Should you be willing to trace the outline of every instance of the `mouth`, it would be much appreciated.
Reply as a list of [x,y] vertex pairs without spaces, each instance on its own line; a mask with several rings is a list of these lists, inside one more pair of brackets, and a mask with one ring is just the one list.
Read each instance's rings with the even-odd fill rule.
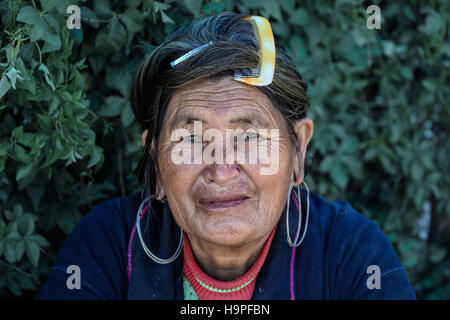
[[245,195],[236,194],[234,195],[223,195],[212,197],[202,198],[199,202],[200,206],[207,210],[227,209],[236,207],[244,203],[249,197]]

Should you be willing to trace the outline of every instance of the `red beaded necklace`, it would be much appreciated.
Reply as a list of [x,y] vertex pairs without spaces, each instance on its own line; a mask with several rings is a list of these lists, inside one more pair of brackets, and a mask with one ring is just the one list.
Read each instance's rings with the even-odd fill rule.
[[184,248],[183,252],[184,260],[184,264],[183,268],[184,276],[189,282],[200,300],[250,300],[254,290],[257,276],[265,260],[275,233],[276,227],[275,227],[263,247],[258,257],[250,269],[243,275],[237,279],[230,281],[220,281],[212,278],[203,272],[197,264],[193,255],[188,238],[184,233],[183,238]]

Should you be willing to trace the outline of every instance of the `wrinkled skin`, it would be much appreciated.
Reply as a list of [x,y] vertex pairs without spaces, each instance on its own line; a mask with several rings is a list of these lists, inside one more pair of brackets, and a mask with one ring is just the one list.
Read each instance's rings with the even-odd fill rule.
[[[188,236],[195,258],[202,269],[211,276],[219,280],[232,280],[245,273],[257,257],[266,240],[278,222],[285,204],[290,181],[294,180],[297,187],[303,180],[303,168],[307,145],[313,133],[313,121],[307,118],[297,121],[295,128],[296,137],[290,136],[286,123],[281,114],[273,105],[268,97],[256,88],[234,80],[229,75],[218,79],[209,79],[198,81],[176,91],[171,99],[165,116],[158,147],[159,172],[157,179],[157,193],[159,200],[166,196],[172,213],[175,220]],[[171,139],[174,129],[184,128],[193,133],[193,120],[202,121],[202,129],[215,128],[224,134],[226,129],[279,129],[278,145],[279,154],[278,173],[271,175],[261,175],[260,169],[264,164],[235,163],[227,164],[175,164],[171,159],[171,153],[176,143],[188,143]],[[224,146],[223,155],[234,148]],[[273,147],[273,140],[268,136],[268,145]],[[146,136],[145,131],[142,138],[144,143]],[[205,146],[200,137],[200,143]]]

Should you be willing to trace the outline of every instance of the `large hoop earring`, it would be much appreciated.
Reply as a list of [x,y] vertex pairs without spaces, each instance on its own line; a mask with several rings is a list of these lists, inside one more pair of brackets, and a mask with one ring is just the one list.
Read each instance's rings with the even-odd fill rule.
[[297,229],[295,239],[293,243],[290,235],[289,222],[289,218],[290,200],[293,187],[295,181],[291,181],[289,188],[287,199],[286,225],[287,239],[288,244],[292,247],[298,247],[303,241],[307,231],[309,216],[310,203],[309,194],[309,189],[307,185],[304,181],[302,183],[307,191],[307,208],[305,226],[302,236],[298,242],[298,240],[300,233],[302,218],[302,208],[301,204],[300,185],[297,188],[297,193],[299,208],[299,216]]
[[183,245],[183,232],[180,227],[180,239],[178,247],[175,252],[171,257],[167,259],[163,259],[158,257],[148,249],[143,239],[140,226],[140,220],[141,214],[146,203],[149,202],[149,208],[151,208],[151,200],[157,196],[155,195],[150,195],[150,197],[142,202],[140,206],[137,214],[136,223],[136,229],[142,246],[145,253],[154,261],[159,264],[168,264],[176,260],[180,253],[182,249]]

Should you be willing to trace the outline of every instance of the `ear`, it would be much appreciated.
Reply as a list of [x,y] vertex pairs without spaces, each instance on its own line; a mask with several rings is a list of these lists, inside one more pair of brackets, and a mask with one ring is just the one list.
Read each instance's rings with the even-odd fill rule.
[[141,136],[142,142],[142,144],[145,148],[147,138],[148,130],[147,128],[142,134]]
[[157,178],[156,187],[156,199],[161,201],[166,195],[165,191],[164,186],[161,182],[160,184],[160,180],[161,179]]
[[303,170],[305,162],[306,154],[307,147],[309,142],[313,135],[314,127],[314,122],[309,118],[302,118],[304,119],[297,120],[294,126],[294,131],[296,135],[296,144],[295,148],[297,152],[294,158],[294,181],[295,179],[294,187],[299,185],[303,182],[304,176],[304,170]]
[[[158,200],[162,200],[165,196],[166,195],[164,187],[160,180],[159,176],[157,176],[156,183],[156,195]],[[142,141],[142,145],[145,147],[147,139],[148,129],[147,129],[142,133],[141,137]],[[155,142],[156,141],[152,140],[150,148],[150,153],[155,147]]]

